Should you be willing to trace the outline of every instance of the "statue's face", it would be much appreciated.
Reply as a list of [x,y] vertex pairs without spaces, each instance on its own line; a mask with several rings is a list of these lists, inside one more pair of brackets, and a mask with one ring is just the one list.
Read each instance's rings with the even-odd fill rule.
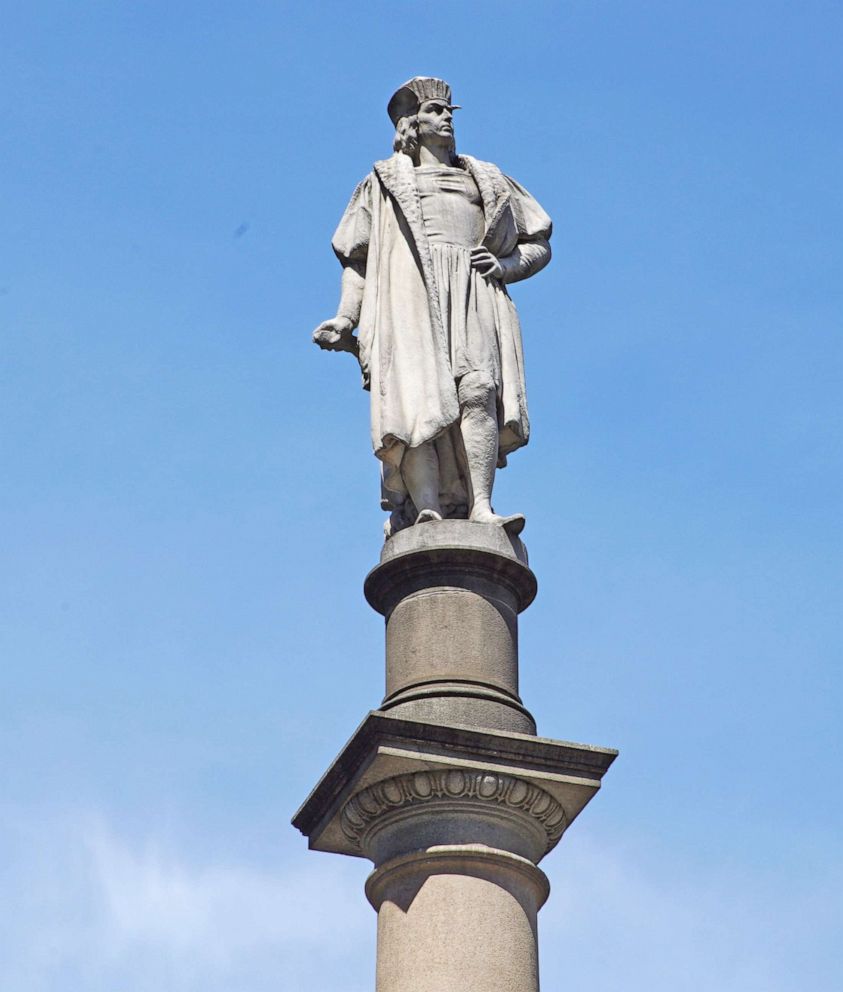
[[452,109],[446,101],[440,100],[428,100],[421,105],[417,113],[419,143],[426,146],[449,146],[453,140],[454,136]]

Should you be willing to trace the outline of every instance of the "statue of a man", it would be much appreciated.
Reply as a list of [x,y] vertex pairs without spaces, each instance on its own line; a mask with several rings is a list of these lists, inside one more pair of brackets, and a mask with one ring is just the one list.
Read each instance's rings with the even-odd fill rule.
[[517,535],[526,522],[521,514],[501,516],[492,511],[491,499],[495,468],[505,466],[507,454],[528,442],[529,433],[520,324],[505,285],[534,275],[550,261],[551,220],[534,198],[493,164],[455,153],[450,85],[438,78],[416,77],[400,87],[387,104],[395,128],[394,155],[378,163],[356,189],[331,243],[343,267],[341,300],[335,317],[320,324],[312,337],[321,348],[358,354],[365,388],[371,391],[371,433],[375,453],[382,463],[382,507],[392,512],[385,528],[387,537],[403,527],[449,517],[496,524]]

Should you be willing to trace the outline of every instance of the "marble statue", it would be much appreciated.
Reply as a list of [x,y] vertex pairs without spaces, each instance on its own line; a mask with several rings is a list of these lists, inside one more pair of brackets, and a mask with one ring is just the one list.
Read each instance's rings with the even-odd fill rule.
[[497,515],[491,505],[495,469],[506,464],[507,454],[528,443],[529,431],[520,324],[506,286],[539,272],[550,260],[551,219],[525,189],[492,164],[455,152],[451,87],[441,79],[417,76],[400,87],[388,103],[388,113],[395,128],[394,155],[375,164],[372,172],[357,186],[331,244],[343,267],[341,297],[336,316],[319,324],[312,337],[322,349],[355,353],[360,363],[364,387],[371,392],[371,440],[382,467],[382,506],[391,513],[385,528],[387,537],[408,526],[452,517],[496,524],[517,535],[525,525],[523,514]]

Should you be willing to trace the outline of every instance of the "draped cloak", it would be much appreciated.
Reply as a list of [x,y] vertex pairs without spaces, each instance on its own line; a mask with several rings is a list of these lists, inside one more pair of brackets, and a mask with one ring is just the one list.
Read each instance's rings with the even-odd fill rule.
[[[365,387],[371,392],[371,433],[374,452],[382,463],[383,508],[400,509],[407,496],[399,468],[405,450],[433,440],[439,453],[443,509],[461,515],[467,500],[458,433],[460,415],[457,386],[450,366],[447,317],[440,308],[430,247],[425,229],[412,159],[398,152],[389,159],[375,163],[373,171],[357,186],[331,243],[342,265],[353,265],[365,278],[358,328],[359,359]],[[455,163],[472,174],[481,196],[486,230],[481,244],[502,262],[504,281],[492,281],[497,324],[488,331],[497,337],[502,375],[497,396],[499,434],[499,466],[505,465],[507,454],[528,442],[529,431],[521,333],[517,312],[503,284],[528,277],[544,266],[550,258],[551,220],[534,198],[494,165],[461,155]]]

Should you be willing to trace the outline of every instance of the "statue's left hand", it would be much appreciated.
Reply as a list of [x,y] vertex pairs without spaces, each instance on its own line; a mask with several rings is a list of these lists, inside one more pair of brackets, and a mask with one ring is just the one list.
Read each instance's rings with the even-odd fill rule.
[[500,262],[496,256],[487,249],[481,246],[471,249],[471,265],[485,277],[501,281],[503,277],[503,270]]

